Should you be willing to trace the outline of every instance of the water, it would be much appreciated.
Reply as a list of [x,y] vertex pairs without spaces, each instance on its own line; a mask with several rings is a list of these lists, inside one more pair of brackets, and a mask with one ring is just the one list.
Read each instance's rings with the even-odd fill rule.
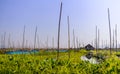
[[99,63],[95,58],[91,58],[89,59],[85,56],[81,56],[81,60],[86,61],[88,61],[92,64],[99,64]]
[[60,48],[59,52],[67,52],[69,50],[61,49]]
[[[54,52],[52,51],[56,52],[59,51],[57,49],[55,50],[46,50],[46,52]],[[59,52],[67,52],[69,50],[64,49],[60,49]]]
[[21,51],[23,50],[18,50],[16,51],[10,51],[5,53],[8,54],[26,54],[37,53],[39,51],[37,50],[30,50],[32,51],[25,50]]

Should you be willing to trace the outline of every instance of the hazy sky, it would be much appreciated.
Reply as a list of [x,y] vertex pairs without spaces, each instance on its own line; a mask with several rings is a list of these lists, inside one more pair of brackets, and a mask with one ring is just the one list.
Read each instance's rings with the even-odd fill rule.
[[[75,31],[75,36],[79,39],[80,43],[84,43],[87,44],[92,42],[95,38],[95,26],[97,25],[100,30],[100,40],[107,41],[105,40],[109,41],[109,34],[108,23],[107,8],[111,9],[110,10],[110,12],[112,31],[115,27],[115,24],[117,24],[118,32],[118,41],[120,41],[120,16],[120,0],[63,0],[59,1],[61,0],[0,0],[0,41],[4,39],[3,38],[4,32],[6,32],[6,46],[8,46],[8,37],[10,33],[11,35],[11,44],[12,46],[14,42],[15,47],[20,46],[21,46],[22,42],[23,30],[25,24],[26,28],[25,41],[27,40],[27,45],[30,45],[32,48],[34,41],[34,33],[36,25],[38,27],[38,31],[37,33],[39,37],[40,43],[40,47],[46,47],[47,36],[48,38],[48,44],[50,48],[52,45],[52,39],[54,36],[54,42],[55,46],[57,46],[57,42],[58,22],[59,18],[60,2],[62,1],[63,3],[63,7],[61,25],[61,32],[60,43],[60,47],[67,47],[67,16],[71,17],[70,18],[70,22],[71,42],[71,48],[73,44],[73,28]],[[0,44],[1,46],[1,41]]]

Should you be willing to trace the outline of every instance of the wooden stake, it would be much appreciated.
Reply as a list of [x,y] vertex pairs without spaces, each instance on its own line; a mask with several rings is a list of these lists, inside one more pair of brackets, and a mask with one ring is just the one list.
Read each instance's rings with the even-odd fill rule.
[[25,26],[24,24],[23,36],[23,40],[22,47],[24,51],[24,47],[25,37]]
[[37,36],[37,40],[38,48],[40,48],[39,36],[38,34]]
[[6,46],[5,47],[5,42],[6,40],[5,41],[6,37],[6,32],[4,32],[4,49]]
[[97,52],[97,45],[98,47],[97,42],[98,42],[97,39],[97,25],[96,28],[96,54]]
[[100,42],[100,37],[99,30],[98,28],[98,50],[100,47],[100,43],[99,40]]
[[3,40],[3,36],[1,34],[1,48],[2,50]]
[[36,42],[37,30],[37,25],[35,31],[34,43],[34,51],[36,47]]
[[113,30],[113,51],[114,49],[114,28]]
[[76,49],[78,49],[78,38],[76,36]]
[[108,19],[109,25],[109,29],[110,41],[110,56],[112,54],[111,49],[111,25],[110,20],[110,16],[109,7],[108,9]]
[[102,50],[103,48],[103,39],[102,41]]
[[47,38],[46,45],[47,51],[48,49],[48,35]]
[[75,39],[74,28],[73,30],[73,37],[74,49],[75,51]]
[[115,31],[116,43],[116,53],[117,51],[117,23],[115,27]]
[[62,9],[62,3],[61,1],[60,12],[59,18],[58,31],[58,45],[57,49],[58,47],[57,56],[57,61],[59,58],[59,46],[60,34],[60,27],[61,21]]
[[[69,16],[67,16],[68,26],[68,50],[70,50],[70,31],[69,20]],[[70,51],[68,51],[68,56],[70,59]]]
[[26,48],[28,48],[28,40],[26,40]]
[[12,47],[11,46],[11,42],[10,41],[11,35],[9,33],[8,44],[8,48]]
[[52,39],[52,49],[54,49],[54,36]]

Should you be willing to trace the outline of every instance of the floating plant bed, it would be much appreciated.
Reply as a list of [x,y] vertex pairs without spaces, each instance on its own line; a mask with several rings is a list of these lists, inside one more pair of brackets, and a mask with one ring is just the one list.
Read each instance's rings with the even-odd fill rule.
[[16,51],[10,51],[5,53],[8,54],[26,54],[37,53],[39,51],[37,50],[29,50],[31,51],[25,50],[18,50]]
[[86,61],[88,61],[93,64],[98,64],[103,61],[104,61],[105,57],[100,54],[98,54],[95,56],[94,57],[93,53],[89,52],[89,53],[83,56],[81,56],[81,60]]

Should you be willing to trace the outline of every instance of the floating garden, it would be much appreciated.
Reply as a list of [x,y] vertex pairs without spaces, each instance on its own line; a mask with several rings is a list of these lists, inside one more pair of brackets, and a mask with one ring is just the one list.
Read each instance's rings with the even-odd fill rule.
[[[113,51],[112,55],[110,55],[108,50],[99,50],[97,54],[96,53],[94,50],[88,51],[84,50],[74,51],[73,50],[69,51],[70,53],[70,59],[68,56],[68,52],[60,52],[59,57],[59,59],[56,58],[57,52],[55,51],[51,52],[47,52],[44,50],[40,50],[42,51],[36,51],[39,53],[31,54],[0,54],[0,74],[119,74],[120,72],[120,58],[116,55],[119,55],[119,52],[117,52],[117,53]],[[93,61],[88,61],[91,60]],[[83,57],[84,55],[84,59]]]

